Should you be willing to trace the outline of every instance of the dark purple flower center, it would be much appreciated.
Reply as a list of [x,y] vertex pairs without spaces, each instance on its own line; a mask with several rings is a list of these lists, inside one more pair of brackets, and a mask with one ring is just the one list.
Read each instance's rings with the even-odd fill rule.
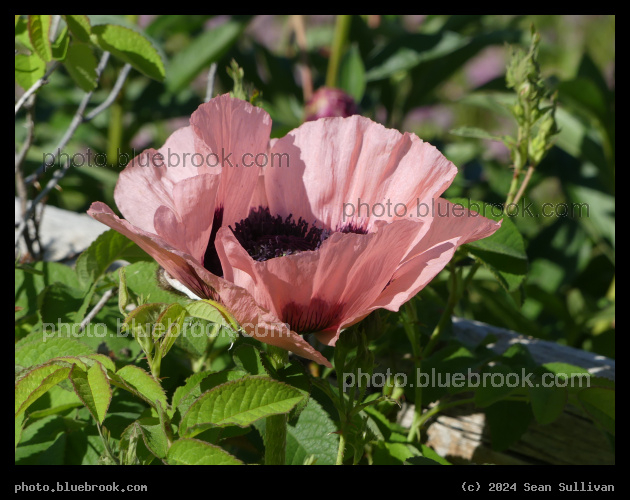
[[[301,217],[296,221],[291,214],[284,218],[280,215],[272,216],[269,209],[260,207],[251,209],[248,217],[235,224],[234,227],[229,226],[237,240],[252,258],[257,261],[265,261],[272,258],[290,255],[305,251],[318,249],[327,238],[335,232],[363,234],[368,233],[365,229],[352,223],[339,227],[334,231],[317,227],[314,221],[311,225]],[[204,267],[217,276],[223,276],[222,266],[215,248],[216,235],[223,222],[223,207],[215,211],[212,229],[204,259]]]
[[251,210],[249,216],[235,224],[234,228],[230,227],[235,237],[253,259],[259,261],[265,261],[269,259],[293,254],[309,250],[316,250],[329,237],[332,232],[310,224],[300,217],[296,222],[291,213],[284,219],[280,215],[272,216],[268,208],[259,207]]

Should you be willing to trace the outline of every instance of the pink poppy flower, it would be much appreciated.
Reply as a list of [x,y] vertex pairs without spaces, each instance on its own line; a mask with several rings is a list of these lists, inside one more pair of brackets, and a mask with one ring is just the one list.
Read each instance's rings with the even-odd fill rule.
[[224,94],[201,106],[191,115],[190,126],[175,131],[159,151],[149,150],[136,157],[121,174],[113,197],[125,219],[119,219],[107,205],[96,201],[87,213],[131,239],[152,256],[174,279],[199,298],[211,298],[224,304],[249,335],[330,367],[330,363],[301,336],[312,332],[323,344],[334,345],[341,332],[380,307],[394,311],[420,291],[446,265],[459,245],[491,235],[501,224],[464,210],[457,212],[449,202],[439,198],[457,173],[457,168],[434,147],[412,134],[389,130],[365,117],[327,118],[305,123],[279,140],[270,140],[271,119],[265,111]]

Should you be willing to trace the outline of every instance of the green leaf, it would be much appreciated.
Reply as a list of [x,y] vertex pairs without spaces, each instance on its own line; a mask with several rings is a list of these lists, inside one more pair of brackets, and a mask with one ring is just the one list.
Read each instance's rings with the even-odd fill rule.
[[263,364],[261,352],[255,347],[249,344],[244,344],[235,349],[233,356],[236,367],[252,375],[259,375],[263,376],[268,374]]
[[39,58],[36,54],[27,55],[23,54],[17,54],[15,57],[15,81],[25,90],[27,90],[33,86],[38,80],[44,76],[46,68],[46,63]]
[[23,411],[20,415],[15,417],[15,447],[16,449],[20,441],[24,424],[25,413],[24,415]]
[[63,17],[65,20],[71,33],[80,41],[85,43],[89,43],[90,41],[91,28],[89,18],[84,15],[64,15]]
[[499,451],[505,450],[519,440],[522,435],[526,432],[532,419],[531,407],[528,403],[515,401],[500,401],[485,409],[487,422],[489,427],[492,440],[492,449]]
[[238,325],[235,320],[226,308],[222,305],[214,301],[208,299],[206,300],[196,301],[191,303],[186,306],[186,309],[189,315],[198,318],[211,322],[227,326],[231,326],[235,331],[238,330]]
[[24,269],[15,268],[15,305],[25,308],[21,312],[24,317],[37,312],[38,308],[37,295],[47,286],[56,282],[63,283],[71,287],[78,287],[78,281],[74,272],[69,266],[53,262],[38,262],[30,268]]
[[[76,394],[72,389],[71,385],[64,382],[52,387],[48,390],[45,398],[40,398],[30,407],[29,414],[29,420],[40,419],[49,416],[67,412],[67,410],[83,406],[83,404]],[[69,386],[69,389],[64,388],[65,384]]]
[[242,462],[218,446],[194,439],[179,439],[173,443],[168,451],[167,458],[167,462],[171,465],[243,465]]
[[301,391],[285,384],[265,377],[247,377],[220,385],[202,395],[189,409],[183,417],[180,426],[180,434],[187,437],[191,437],[210,427],[234,425],[245,427],[260,419],[273,415],[289,413],[304,397]]
[[51,61],[52,57],[52,50],[50,40],[50,31],[52,16],[50,15],[28,15],[28,30],[31,43],[37,55],[45,62]]
[[131,331],[133,336],[147,355],[151,355],[154,347],[153,332],[154,326],[163,310],[167,307],[166,304],[156,303],[150,303],[141,305],[132,311],[124,320],[123,327],[124,331]]
[[155,339],[160,339],[160,356],[164,358],[175,342],[177,338],[182,332],[184,322],[187,312],[180,304],[170,304],[160,315],[155,324],[153,335]]
[[432,460],[442,465],[453,465],[448,461],[442,457],[433,449],[426,445],[422,444],[421,447],[421,451],[423,456]]
[[227,382],[237,380],[247,375],[246,372],[238,370],[226,370],[214,373],[209,371],[200,372],[189,377],[184,386],[178,387],[173,396],[173,401],[172,405],[177,408],[181,415],[185,414],[193,403],[203,394],[216,387]]
[[79,257],[76,264],[75,269],[79,282],[85,290],[100,277],[103,275],[112,263],[117,260],[125,260],[131,262],[149,259],[148,255],[133,242],[121,234],[113,230],[108,230],[100,235]]
[[502,220],[501,227],[491,236],[463,245],[467,250],[481,261],[495,276],[501,285],[509,292],[516,290],[523,280],[528,270],[528,264],[524,241],[519,231],[511,220],[502,214],[502,210],[495,205],[473,200],[461,198],[450,199],[452,203],[460,205],[487,218],[498,221]]
[[127,365],[119,370],[111,379],[113,384],[125,389],[144,400],[155,408],[157,401],[161,403],[163,408],[167,407],[166,396],[162,387],[159,382],[155,380],[152,376],[142,369],[133,365]]
[[159,266],[155,261],[139,261],[119,269],[115,272],[120,273],[124,269],[127,290],[138,296],[142,296],[145,301],[168,303],[168,304],[177,302],[182,305],[190,302],[190,299],[180,294],[173,293],[159,287],[156,276]]
[[374,443],[372,455],[374,465],[400,465],[414,457],[420,457],[420,452],[412,445],[408,443],[379,441]]
[[209,30],[196,38],[186,47],[175,55],[170,61],[168,78],[166,80],[166,86],[170,92],[177,93],[188,85],[202,70],[212,63],[219,60],[237,40],[245,28],[247,23],[240,20],[232,19],[217,27]]
[[19,414],[24,412],[32,403],[54,386],[66,378],[70,371],[70,367],[53,364],[36,367],[29,371],[18,380],[15,385],[15,417],[19,416]]
[[74,82],[85,92],[89,92],[95,89],[97,85],[97,61],[90,46],[77,42],[73,42],[68,49],[64,65]]
[[585,411],[606,431],[615,437],[615,390],[610,388],[600,387],[591,387],[583,390],[578,393],[578,398]]
[[495,141],[502,141],[501,137],[493,135],[482,129],[476,127],[464,126],[456,129],[450,130],[450,133],[457,136],[474,138],[483,139],[487,139]]
[[[295,423],[287,425],[286,460],[286,465],[303,465],[307,459],[313,457],[315,465],[335,465],[339,439],[336,433],[336,427],[328,414],[315,400],[311,398]],[[265,435],[265,420],[259,420],[255,424],[261,435]]]
[[339,74],[339,87],[348,93],[353,98],[356,103],[359,103],[363,97],[366,87],[365,68],[357,45],[353,44],[345,54],[341,62]]
[[165,73],[164,64],[160,55],[150,41],[143,35],[131,29],[119,25],[109,24],[97,25],[92,27],[92,35],[98,45],[104,50],[108,51],[116,57],[129,64],[147,76],[158,81],[162,81],[165,77]]
[[384,45],[383,49],[368,59],[366,78],[368,82],[388,78],[396,73],[409,70],[423,62],[437,59],[469,44],[469,38],[452,32],[444,32],[439,34],[407,34]]
[[76,393],[98,423],[102,424],[110,404],[112,396],[112,392],[106,372],[100,363],[95,363],[85,372],[75,364],[70,373],[70,379],[74,388]]
[[420,457],[411,457],[406,459],[405,462],[406,465],[444,465],[432,459],[422,456]]
[[488,368],[481,376],[484,381],[491,382],[482,384],[475,390],[475,404],[480,407],[486,407],[504,398],[516,390],[516,387],[511,387],[506,383],[508,379],[506,378],[509,374],[513,374],[512,370],[504,365],[497,365]]
[[68,356],[88,356],[94,354],[93,349],[78,341],[70,338],[50,338],[43,341],[39,340],[27,343],[16,349],[15,354],[15,364],[25,367],[28,367],[43,364],[61,355]]
[[52,45],[52,55],[53,59],[60,61],[64,61],[66,57],[69,45],[70,39],[67,27],[65,27]]
[[165,458],[168,450],[168,440],[161,423],[156,417],[148,417],[137,420],[135,423],[138,427],[148,450],[158,458]]
[[568,399],[568,392],[566,388],[560,387],[553,385],[548,387],[544,387],[541,380],[534,382],[534,387],[528,387],[532,408],[534,416],[538,423],[545,425],[554,421],[561,416]]

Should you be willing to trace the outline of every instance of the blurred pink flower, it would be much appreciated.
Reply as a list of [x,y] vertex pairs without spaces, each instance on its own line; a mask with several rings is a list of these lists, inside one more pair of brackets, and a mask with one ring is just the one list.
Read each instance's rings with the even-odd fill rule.
[[358,109],[352,97],[340,89],[328,87],[320,87],[313,95],[309,101],[305,104],[305,121],[311,121],[326,117],[347,117],[358,113]]
[[[224,304],[249,335],[330,367],[330,363],[300,335],[313,332],[320,341],[333,346],[341,332],[380,307],[394,311],[420,291],[448,262],[459,245],[494,234],[500,224],[477,215],[453,216],[452,205],[439,197],[456,175],[458,169],[435,148],[411,134],[390,130],[364,117],[328,118],[306,123],[278,140],[270,140],[271,119],[265,111],[224,94],[201,106],[191,115],[190,126],[175,131],[159,151],[147,150],[132,161],[121,174],[113,197],[126,220],[118,218],[108,206],[96,201],[87,213],[130,238],[152,256],[171,276],[200,298],[211,298]],[[243,166],[256,158],[269,160],[266,168]],[[213,157],[229,157],[229,165],[211,166]],[[432,208],[418,217],[419,206]],[[200,158],[207,158],[202,166],[195,167]]]

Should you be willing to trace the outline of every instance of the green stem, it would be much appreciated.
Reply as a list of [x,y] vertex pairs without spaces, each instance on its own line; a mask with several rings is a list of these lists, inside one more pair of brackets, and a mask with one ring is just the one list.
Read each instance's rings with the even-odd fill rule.
[[343,465],[343,461],[345,448],[345,438],[342,432],[339,435],[339,445],[336,463],[336,465]]
[[265,465],[285,465],[285,459],[286,440],[287,430],[287,422],[285,414],[271,416],[266,418],[266,425],[265,430],[266,434],[265,451]]
[[107,158],[109,163],[113,165],[117,165],[122,141],[123,129],[122,123],[123,113],[123,108],[119,101],[120,97],[110,106],[110,112],[108,132],[108,141]]
[[474,397],[465,399],[443,403],[438,404],[423,414],[417,423],[420,429],[431,417],[440,412],[450,408],[470,403],[474,403]]
[[[418,329],[418,323],[417,312],[414,305],[410,301],[405,304],[405,314],[403,326],[412,346],[412,351],[416,376],[421,371],[422,365],[422,348],[420,340],[420,333]],[[421,384],[416,384],[414,388],[414,401],[416,402],[413,420],[408,436],[408,441],[420,440],[419,428],[417,422],[420,418],[422,414],[422,388]]]
[[332,47],[326,75],[326,86],[331,87],[335,87],[337,84],[337,76],[340,63],[347,42],[350,29],[351,19],[351,15],[337,15]]
[[[265,443],[265,465],[285,465],[286,461],[287,414],[268,416],[265,421],[265,432],[266,436]],[[269,345],[267,351],[273,365],[276,370],[280,370],[285,366],[288,361],[288,352],[281,348]]]
[[102,431],[101,424],[96,422],[97,429],[101,440],[104,446],[104,450],[107,456],[114,464],[119,465],[119,462],[115,455],[113,451],[110,447],[108,439],[104,435]]
[[[507,208],[510,204],[515,203],[515,198],[517,195],[521,174],[527,162],[529,149],[531,121],[531,109],[529,104],[525,102],[524,109],[525,117],[523,123],[523,125],[519,126],[517,143],[515,147],[520,149],[520,162],[515,164],[515,168],[512,181],[509,189],[505,204],[508,216],[511,210]],[[534,166],[533,165],[529,167],[533,170]],[[527,182],[530,181],[528,177]],[[522,195],[522,189],[520,194]]]
[[161,366],[161,361],[162,359],[159,351],[156,349],[155,355],[151,360],[147,355],[147,360],[148,360],[151,368],[151,372],[154,378],[158,381],[160,376]]
[[451,287],[447,304],[438,323],[435,328],[423,352],[423,357],[428,357],[433,351],[444,331],[460,298],[458,282],[458,277],[455,268],[451,261],[450,270]]

